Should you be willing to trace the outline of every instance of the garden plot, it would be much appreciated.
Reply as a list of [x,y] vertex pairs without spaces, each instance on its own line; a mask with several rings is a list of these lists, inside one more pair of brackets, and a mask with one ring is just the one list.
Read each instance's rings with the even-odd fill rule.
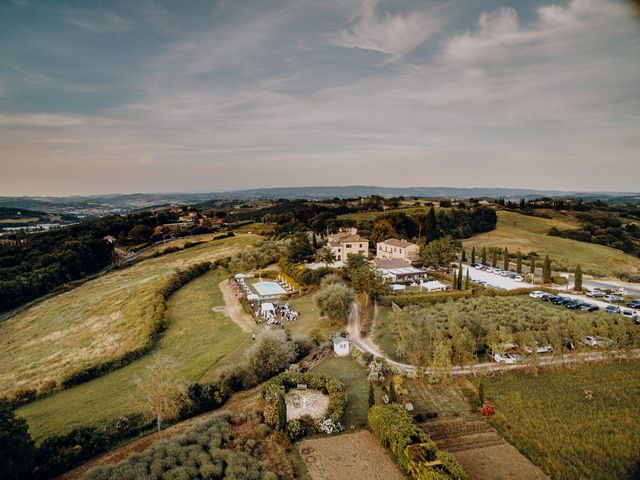
[[307,468],[312,480],[330,480],[344,478],[351,480],[402,480],[404,477],[382,447],[369,431],[364,430],[356,433],[337,436],[317,438],[300,442],[299,447],[301,456]]
[[287,416],[287,421],[298,419],[308,414],[312,419],[322,419],[326,411],[329,404],[329,396],[324,394],[317,390],[303,389],[291,389],[285,396]]

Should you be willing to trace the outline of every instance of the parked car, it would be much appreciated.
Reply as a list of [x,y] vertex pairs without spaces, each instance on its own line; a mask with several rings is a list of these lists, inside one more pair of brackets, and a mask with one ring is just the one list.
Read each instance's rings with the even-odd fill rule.
[[524,279],[525,278],[521,275],[516,275],[513,279],[518,282],[522,282]]
[[581,300],[572,300],[564,304],[565,307],[569,309],[577,309],[581,307],[585,302]]
[[640,308],[640,299],[635,299],[627,303],[627,306],[631,308]]
[[612,344],[613,344],[613,340],[605,338],[592,336],[587,336],[583,342],[586,345],[592,347],[608,346]]
[[572,299],[560,296],[557,296],[555,299],[551,300],[552,303],[558,305],[563,305],[572,301]]
[[[541,354],[547,353],[551,353],[553,351],[553,347],[549,344],[544,346],[540,346],[536,344],[536,353]],[[530,354],[534,351],[533,350],[530,346],[525,346],[523,349],[526,353]]]
[[544,301],[550,302],[554,300],[557,296],[553,294],[545,293],[547,294],[542,295],[540,298]]
[[619,303],[620,303],[624,302],[624,298],[620,296],[615,295],[611,294],[613,295],[605,295],[602,299],[608,302]]
[[606,293],[597,289],[593,289],[586,292],[586,294],[587,296],[595,298],[603,297],[607,294]]
[[518,363],[521,359],[521,357],[517,355],[510,353],[505,353],[503,354],[498,353],[494,354],[494,361],[498,363],[513,364]]
[[634,319],[636,317],[636,313],[632,310],[628,309],[623,309],[621,312],[622,315],[628,318]]
[[529,297],[539,299],[546,295],[548,295],[546,292],[542,291],[533,291],[529,293]]
[[616,314],[620,313],[621,310],[619,306],[610,304],[606,306],[604,310],[607,313],[612,314]]
[[585,303],[581,306],[580,305],[579,310],[586,312],[591,312],[598,311],[601,309],[598,305],[590,303]]

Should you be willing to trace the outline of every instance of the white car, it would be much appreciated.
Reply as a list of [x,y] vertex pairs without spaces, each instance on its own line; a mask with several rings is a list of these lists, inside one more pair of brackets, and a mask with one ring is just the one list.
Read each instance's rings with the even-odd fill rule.
[[608,302],[620,303],[624,302],[624,298],[620,296],[614,295],[605,295],[602,299]]
[[[553,351],[553,347],[549,344],[544,346],[538,346],[536,343],[536,353],[541,354],[547,353],[551,353]],[[524,351],[529,354],[533,352],[532,348],[528,346],[524,346]]]
[[595,298],[599,297],[603,297],[606,295],[605,292],[603,292],[597,289],[591,289],[593,290],[589,290],[586,294],[587,296]]
[[536,299],[540,298],[547,293],[543,291],[533,291],[529,293],[529,296],[532,298],[536,298]]
[[583,340],[583,343],[588,346],[592,347],[607,346],[612,344],[613,340],[605,338],[598,337],[592,336],[586,336],[585,340]]
[[498,353],[494,354],[494,361],[498,363],[513,364],[518,363],[521,359],[521,357],[517,355],[509,353],[499,354],[501,353]]
[[512,279],[517,282],[522,282],[524,279],[525,278],[521,275],[517,275]]
[[621,313],[624,316],[628,318],[634,319],[636,317],[636,313],[632,310],[628,309],[623,309]]

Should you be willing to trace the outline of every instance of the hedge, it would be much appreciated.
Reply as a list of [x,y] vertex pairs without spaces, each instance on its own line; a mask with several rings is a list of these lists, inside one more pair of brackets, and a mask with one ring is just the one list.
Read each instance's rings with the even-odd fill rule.
[[467,478],[462,468],[450,454],[438,450],[435,444],[429,441],[427,436],[415,423],[404,407],[399,404],[392,404],[386,405],[378,404],[369,409],[368,422],[371,431],[385,449],[389,451],[392,457],[401,469],[405,473],[415,480],[463,480]]
[[339,427],[343,417],[348,398],[344,390],[344,384],[335,378],[304,372],[285,372],[273,378],[262,387],[262,395],[266,402],[264,411],[265,423],[283,432],[287,432],[292,440],[307,434],[317,433],[318,428],[310,418],[291,421],[287,423],[286,414],[285,394],[289,389],[301,384],[306,384],[309,389],[317,390],[329,395],[329,403],[323,419],[329,419],[335,425]]

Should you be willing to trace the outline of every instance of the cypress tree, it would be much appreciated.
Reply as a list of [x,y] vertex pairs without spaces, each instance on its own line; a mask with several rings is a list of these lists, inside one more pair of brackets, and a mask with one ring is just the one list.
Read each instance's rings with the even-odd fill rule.
[[476,263],[475,252],[475,246],[472,246],[471,257],[471,264],[475,264]]
[[532,256],[530,262],[530,273],[532,273],[535,277],[536,265],[536,261],[535,257]]
[[516,263],[516,271],[518,274],[522,274],[522,256],[520,251],[517,252]]
[[452,281],[453,289],[456,290],[458,289],[457,273],[455,270],[453,273],[453,277]]
[[369,408],[370,408],[375,405],[375,395],[373,386],[372,382],[369,382],[368,401]]
[[491,265],[494,269],[497,265],[497,249],[493,249],[492,256],[492,260]]
[[505,245],[503,253],[503,266],[505,271],[507,271],[509,269],[510,259],[508,249]]
[[581,266],[577,264],[574,275],[574,290],[578,291],[582,291],[582,275]]
[[481,257],[482,261],[482,265],[487,265],[487,257],[486,246],[483,246]]
[[469,269],[467,269],[465,279],[464,285],[464,289],[467,290],[470,288],[470,276]]
[[551,266],[551,262],[549,256],[550,255],[546,255],[544,260],[543,267],[543,283],[550,283],[551,281],[552,273]]
[[315,232],[312,232],[312,244],[314,251],[317,251],[318,249],[318,245],[317,238]]
[[462,262],[466,262],[467,261],[466,252],[464,248],[462,248],[461,255],[461,260]]
[[463,266],[461,262],[459,266],[458,279],[458,290],[462,290],[463,278]]
[[435,210],[436,209],[432,206],[429,211],[425,223],[425,241],[428,243],[438,238],[437,229],[437,220]]
[[478,397],[480,405],[483,406],[484,404],[485,399],[484,386],[484,382],[482,378],[480,381],[478,392]]

